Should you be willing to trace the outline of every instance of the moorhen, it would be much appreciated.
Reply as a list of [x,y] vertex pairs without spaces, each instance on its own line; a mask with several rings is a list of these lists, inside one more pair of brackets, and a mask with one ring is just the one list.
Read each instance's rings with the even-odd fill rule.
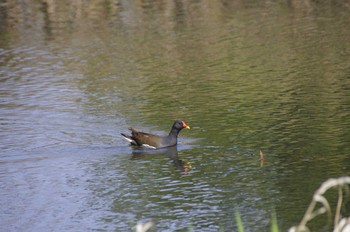
[[190,129],[190,128],[185,122],[180,120],[176,120],[173,125],[169,134],[170,135],[164,136],[159,136],[147,133],[137,131],[137,130],[133,128],[129,128],[130,131],[131,129],[131,136],[121,133],[122,136],[133,145],[143,147],[152,148],[154,149],[174,146],[177,145],[177,138],[179,133],[183,128]]

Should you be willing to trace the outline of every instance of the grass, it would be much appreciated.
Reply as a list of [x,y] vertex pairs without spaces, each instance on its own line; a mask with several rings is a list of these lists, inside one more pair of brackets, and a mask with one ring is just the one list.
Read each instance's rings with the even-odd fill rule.
[[[244,232],[244,228],[240,214],[237,209],[236,211],[235,209],[235,217],[236,221],[237,229],[238,232]],[[273,232],[278,232],[280,231],[277,223],[277,218],[275,212],[273,212],[271,218],[271,224],[270,231]]]
[[[299,224],[290,228],[287,232],[311,232],[310,228],[308,227],[308,223],[318,216],[323,214],[327,214],[329,219],[333,224],[332,232],[350,232],[350,217],[343,217],[341,213],[342,206],[343,206],[345,197],[349,197],[350,193],[350,177],[341,177],[339,178],[335,178],[329,179],[321,184],[321,185],[315,192],[313,196],[312,200],[307,209],[302,219]],[[333,210],[328,200],[324,195],[331,189],[337,190],[338,197],[336,206]],[[237,232],[245,232],[244,227],[241,216],[238,210],[236,209],[234,214],[237,228]],[[274,211],[271,216],[271,221],[270,232],[280,232],[278,225],[276,213]],[[136,232],[146,232],[150,228],[155,225],[152,223],[146,224],[140,225],[137,226]],[[194,231],[190,227],[188,231]],[[334,209],[334,214],[332,213]]]
[[[342,217],[341,210],[343,205],[344,197],[349,195],[350,191],[349,187],[350,183],[350,177],[341,177],[336,179],[332,178],[322,183],[320,187],[314,192],[313,198],[302,219],[300,223],[296,226],[290,228],[287,232],[311,232],[311,231],[307,224],[316,217],[323,214],[327,214],[329,219],[333,222],[333,232],[350,232],[350,218]],[[336,189],[338,194],[338,200],[334,210],[334,214],[332,214],[332,208],[329,202],[324,195],[327,191],[332,189]],[[278,226],[277,219],[275,212],[273,212],[271,218],[271,223],[270,232],[278,232],[280,231]],[[244,232],[244,229],[241,217],[238,211],[236,209],[235,215],[238,232]],[[320,205],[320,207],[316,206]]]
[[272,213],[271,222],[271,232],[278,232],[280,231],[277,223],[277,217],[275,212]]
[[235,213],[235,217],[237,226],[238,232],[244,232],[244,228],[242,220],[240,214],[236,208]]
[[[333,232],[350,232],[350,218],[342,217],[341,213],[341,209],[343,204],[344,196],[348,196],[349,194],[350,177],[341,177],[336,179],[332,178],[322,183],[322,184],[316,191],[313,196],[313,198],[300,223],[296,226],[289,229],[289,232],[307,232],[311,231],[307,225],[311,220],[318,216],[323,214],[327,214],[329,219],[333,222]],[[324,195],[329,189],[336,189],[338,193],[338,199],[337,204],[334,210],[334,216],[332,213],[332,209],[328,201]],[[321,207],[317,207],[318,204]]]

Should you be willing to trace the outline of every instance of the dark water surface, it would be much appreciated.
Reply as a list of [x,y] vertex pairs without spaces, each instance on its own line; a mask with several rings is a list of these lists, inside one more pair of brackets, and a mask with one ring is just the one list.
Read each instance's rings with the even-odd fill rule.
[[[186,231],[189,227],[196,231],[232,231],[236,229],[234,216],[235,208],[239,211],[247,231],[268,231],[272,211],[276,211],[278,221],[283,232],[300,221],[316,188],[328,178],[350,175],[350,7],[346,1],[34,1],[0,1],[0,226],[2,231],[129,231],[139,222],[155,221],[158,231]],[[184,119],[192,129],[181,131],[178,148],[145,153],[139,150],[132,150],[120,136],[130,126],[160,134],[167,133],[174,119]],[[266,154],[266,162],[259,162],[260,149]],[[315,223],[317,229],[324,225]]]

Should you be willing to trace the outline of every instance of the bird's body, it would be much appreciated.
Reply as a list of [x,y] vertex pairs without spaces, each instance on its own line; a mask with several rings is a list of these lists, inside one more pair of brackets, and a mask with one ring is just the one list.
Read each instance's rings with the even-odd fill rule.
[[184,128],[189,129],[190,127],[186,125],[186,123],[185,122],[180,120],[176,120],[173,125],[169,134],[170,135],[164,136],[160,136],[138,131],[137,130],[133,128],[129,128],[130,131],[131,129],[131,136],[122,133],[121,135],[134,146],[144,147],[156,149],[159,148],[168,147],[177,145],[177,137],[180,131]]

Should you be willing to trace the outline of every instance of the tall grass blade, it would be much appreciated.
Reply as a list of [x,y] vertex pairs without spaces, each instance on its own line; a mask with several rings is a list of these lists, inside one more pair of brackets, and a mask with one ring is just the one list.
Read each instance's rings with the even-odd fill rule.
[[279,228],[278,226],[277,219],[275,211],[272,213],[271,220],[271,232],[279,232]]
[[242,220],[240,214],[236,208],[235,213],[235,217],[237,226],[238,232],[244,232],[244,229]]

